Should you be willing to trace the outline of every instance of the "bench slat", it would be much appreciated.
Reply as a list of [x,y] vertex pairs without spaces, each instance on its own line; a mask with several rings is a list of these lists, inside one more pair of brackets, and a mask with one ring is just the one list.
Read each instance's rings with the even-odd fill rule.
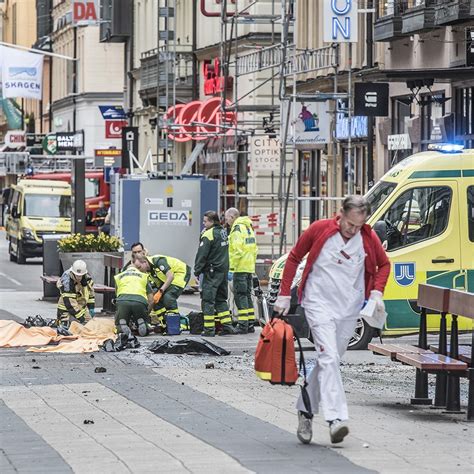
[[422,370],[450,370],[463,371],[467,370],[467,364],[458,360],[443,355],[431,353],[422,354],[408,353],[398,353],[395,359]]
[[[471,346],[467,345],[462,345],[458,347],[458,360],[460,360],[469,364],[470,364],[471,360],[471,350],[472,350]],[[433,352],[438,353],[439,351],[439,346],[437,345],[430,345],[429,347]],[[450,350],[450,346],[448,344],[447,348],[447,352],[448,354]]]
[[382,355],[388,356],[395,360],[396,353],[427,353],[431,352],[427,349],[422,349],[412,345],[406,344],[383,344],[369,343],[368,349],[375,353]]

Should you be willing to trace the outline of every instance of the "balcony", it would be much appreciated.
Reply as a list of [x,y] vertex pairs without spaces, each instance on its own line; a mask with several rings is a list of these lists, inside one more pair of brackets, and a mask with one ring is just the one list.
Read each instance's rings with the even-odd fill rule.
[[[168,52],[160,51],[159,56],[159,78],[157,72],[157,60],[158,56],[156,48],[145,52],[141,54],[140,81],[140,86],[139,93],[142,100],[147,104],[156,105],[157,90],[159,89],[160,105],[165,106],[173,106],[175,101],[184,103],[192,100],[193,90],[193,55],[190,47],[185,49],[181,46],[183,49]],[[166,86],[168,83],[168,97],[166,97]],[[175,90],[176,97],[172,97]],[[166,72],[166,64],[168,64],[168,69]]]
[[474,0],[466,0],[448,1],[438,0],[438,3],[435,7],[435,23],[440,26],[449,25],[460,23],[474,19]]
[[377,18],[374,23],[374,40],[379,42],[396,40],[399,37],[404,36],[402,33],[402,18],[401,14],[402,10],[400,2],[388,2],[385,0],[380,0],[376,2],[377,12]]
[[402,33],[405,35],[418,34],[433,29],[435,26],[435,0],[410,0],[402,2],[402,10],[403,8],[402,19]]

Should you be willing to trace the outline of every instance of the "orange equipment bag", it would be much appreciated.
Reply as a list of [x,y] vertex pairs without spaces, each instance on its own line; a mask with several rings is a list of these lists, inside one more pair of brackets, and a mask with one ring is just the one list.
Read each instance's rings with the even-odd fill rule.
[[255,370],[258,377],[273,384],[290,385],[295,385],[299,375],[296,363],[294,343],[294,334],[292,326],[281,319],[275,318],[266,324],[261,333],[257,347],[255,357]]

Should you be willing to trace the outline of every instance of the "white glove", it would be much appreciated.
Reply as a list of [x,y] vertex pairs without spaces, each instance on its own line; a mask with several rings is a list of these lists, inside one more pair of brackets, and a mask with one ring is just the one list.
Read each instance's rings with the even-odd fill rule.
[[287,315],[289,311],[290,307],[291,300],[291,296],[278,296],[278,297],[274,305],[274,311],[280,314],[281,315]]
[[370,295],[369,299],[374,300],[376,304],[376,311],[381,312],[385,312],[385,306],[383,300],[383,293],[377,290],[372,290],[370,294]]

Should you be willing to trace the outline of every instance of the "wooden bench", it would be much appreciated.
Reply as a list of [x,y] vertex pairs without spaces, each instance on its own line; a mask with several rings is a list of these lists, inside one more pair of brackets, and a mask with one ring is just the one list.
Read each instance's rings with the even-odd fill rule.
[[[93,287],[95,292],[97,293],[106,294],[115,294],[115,288],[110,286],[96,283],[95,282]],[[56,284],[60,277],[58,276],[45,275],[41,275],[40,277],[44,282],[52,284]]]
[[449,371],[466,371],[468,367],[466,363],[441,354],[436,354],[430,351],[426,351],[425,353],[396,353],[396,360],[415,367],[420,370],[428,372]]
[[[471,355],[472,349],[470,345],[460,345],[458,348],[458,359],[468,364],[471,364]],[[437,345],[430,345],[429,348],[432,352],[437,353],[439,353],[439,346]],[[448,345],[447,348],[447,352],[449,355],[450,349],[450,345]]]
[[392,361],[397,361],[397,354],[401,353],[405,354],[416,354],[429,353],[429,350],[420,348],[412,345],[406,344],[393,344],[373,343],[369,343],[368,349],[377,354],[390,357]]

